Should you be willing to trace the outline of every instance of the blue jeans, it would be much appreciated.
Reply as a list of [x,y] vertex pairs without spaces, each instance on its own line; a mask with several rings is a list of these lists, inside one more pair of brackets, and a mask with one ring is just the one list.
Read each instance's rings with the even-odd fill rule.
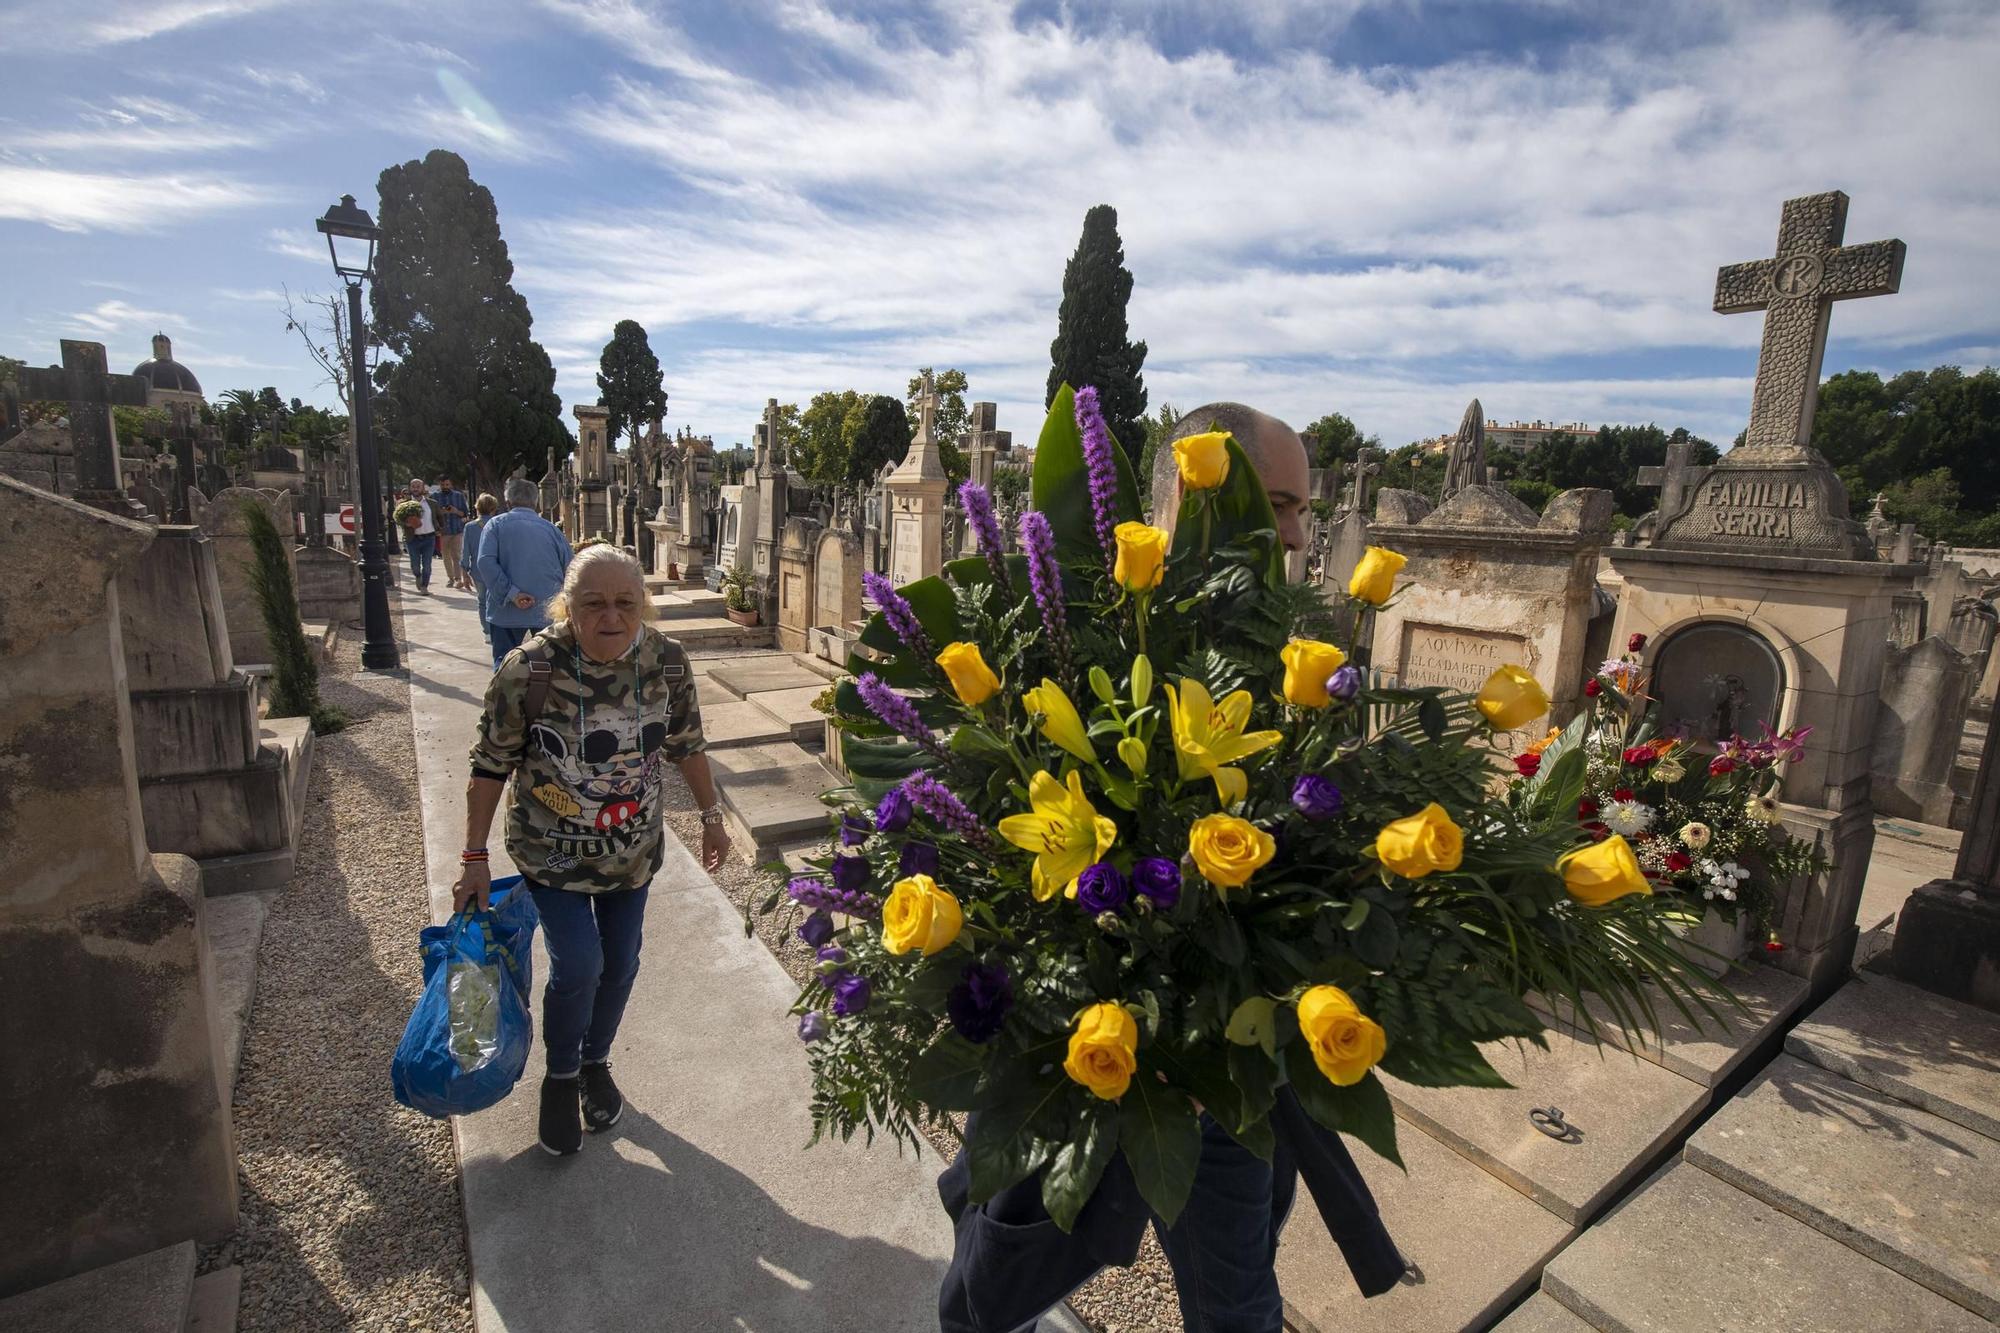
[[549,1075],[556,1077],[573,1076],[584,1062],[599,1063],[607,1060],[638,970],[648,887],[591,894],[531,885],[550,959],[550,974],[544,991],[543,1034]]
[[407,548],[412,575],[420,589],[427,588],[431,577],[433,559],[436,551],[436,538],[434,534],[407,533]]
[[508,653],[522,644],[527,636],[538,631],[533,627],[503,626],[489,621],[486,626],[496,671]]

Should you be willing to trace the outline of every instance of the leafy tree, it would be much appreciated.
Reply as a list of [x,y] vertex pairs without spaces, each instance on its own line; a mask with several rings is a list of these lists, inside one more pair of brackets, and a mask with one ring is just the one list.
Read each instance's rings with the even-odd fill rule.
[[887,395],[873,395],[861,407],[859,419],[850,440],[844,486],[855,494],[866,488],[883,469],[901,462],[907,456],[912,440],[910,424],[902,403]]
[[[1982,545],[1992,540],[1990,517],[2000,505],[2000,372],[1990,366],[1970,376],[1952,365],[1904,372],[1885,382],[1875,372],[1853,371],[1833,376],[1822,386],[1812,437],[1813,444],[1835,466],[1857,508],[1878,492],[1888,497],[1884,510],[1897,522],[1915,522],[1928,537],[1959,544]],[[1929,479],[1940,472],[1952,481],[1958,496],[1948,504],[1945,490]]]
[[246,570],[263,619],[272,651],[272,672],[269,697],[271,717],[308,717],[316,734],[325,734],[343,729],[347,720],[339,710],[323,704],[318,693],[318,664],[303,635],[292,569],[284,540],[264,505],[251,499],[240,502],[252,545]]
[[1379,437],[1364,435],[1350,418],[1340,412],[1330,412],[1306,426],[1302,433],[1313,440],[1312,466],[1320,468],[1340,466],[1344,475],[1356,458],[1359,449],[1364,447],[1381,448]]
[[1115,208],[1099,204],[1087,212],[1077,248],[1065,268],[1057,334],[1051,345],[1052,368],[1047,383],[1045,407],[1065,382],[1076,388],[1091,384],[1098,389],[1103,414],[1112,434],[1135,464],[1145,445],[1146,392],[1141,371],[1147,351],[1146,343],[1129,341],[1127,309],[1134,278],[1125,265]]
[[121,443],[145,439],[162,440],[167,436],[172,424],[171,414],[164,408],[144,408],[125,406],[113,406],[112,413],[116,437]]
[[814,484],[840,490],[845,486],[853,436],[859,430],[867,401],[866,397],[851,389],[843,391],[826,391],[815,395],[799,417],[799,434],[797,443],[788,455],[798,471]]
[[222,426],[225,440],[247,449],[254,445],[256,435],[260,427],[262,407],[256,392],[248,389],[232,389],[222,393]]
[[1577,436],[1560,430],[1551,434],[1519,460],[1518,480],[1545,483],[1557,491],[1580,487],[1594,487],[1612,491],[1616,510],[1634,519],[1657,507],[1659,490],[1638,484],[1639,469],[1663,464],[1669,444],[1692,441],[1690,464],[1704,465],[1716,462],[1720,455],[1711,443],[1680,428],[1668,433],[1651,424],[1642,426],[1601,426],[1595,436]]
[[650,347],[647,331],[635,321],[627,319],[616,323],[611,341],[602,349],[598,378],[599,404],[608,409],[607,440],[614,447],[622,432],[630,431],[632,440],[637,440],[639,426],[666,415],[668,395],[664,389],[660,362]]
[[1377,479],[1379,486],[1413,490],[1437,502],[1442,492],[1446,460],[1444,452],[1428,452],[1417,444],[1409,444],[1391,453],[1384,459],[1381,471]]
[[[939,399],[933,433],[953,492],[969,475],[969,465],[956,440],[969,429],[970,413],[965,398],[969,383],[964,372],[954,368],[935,373],[934,383]],[[907,383],[905,398],[909,428],[913,439],[919,423],[922,375],[933,371],[932,367],[925,367]]]
[[393,408],[383,414],[402,450],[416,458],[419,472],[458,471],[471,461],[468,489],[492,489],[516,466],[542,467],[550,448],[565,457],[571,442],[554,388],[555,371],[545,350],[531,336],[532,318],[525,300],[511,285],[513,270],[491,193],[472,179],[464,161],[451,151],[434,150],[423,159],[387,168],[379,177],[379,222],[382,232],[372,296],[372,333],[397,360],[378,366],[376,376]]
[[1170,403],[1163,403],[1155,413],[1146,417],[1143,422],[1144,442],[1135,472],[1142,498],[1142,508],[1147,510],[1150,518],[1151,492],[1151,477],[1157,462],[1158,451],[1162,448],[1178,423],[1179,414]]

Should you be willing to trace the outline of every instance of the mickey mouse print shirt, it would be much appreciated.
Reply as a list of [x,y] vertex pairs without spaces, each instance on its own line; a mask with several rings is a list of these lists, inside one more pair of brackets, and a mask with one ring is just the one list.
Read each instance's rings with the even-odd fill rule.
[[[506,849],[523,875],[535,885],[592,893],[640,887],[650,880],[664,860],[661,785],[664,768],[705,749],[692,671],[683,648],[650,626],[642,627],[631,648],[617,660],[601,663],[584,657],[566,621],[543,630],[507,656],[491,680],[471,757],[474,776],[512,781],[505,836]],[[531,721],[525,717],[529,650],[539,643],[553,670],[540,715]]]

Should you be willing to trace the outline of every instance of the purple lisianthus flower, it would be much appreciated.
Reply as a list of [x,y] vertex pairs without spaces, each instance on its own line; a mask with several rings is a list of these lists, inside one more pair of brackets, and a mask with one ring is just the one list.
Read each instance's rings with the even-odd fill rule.
[[1130,899],[1131,888],[1124,875],[1109,863],[1100,861],[1093,864],[1083,871],[1076,884],[1076,899],[1080,907],[1094,916],[1107,912],[1115,912]]
[[801,1017],[798,1027],[798,1035],[803,1042],[810,1043],[816,1042],[826,1037],[830,1031],[831,1025],[825,1014],[818,1011],[810,1011]]
[[910,825],[914,812],[914,807],[908,792],[899,786],[890,790],[881,798],[876,810],[875,821],[879,830],[885,833],[899,833]]
[[1339,787],[1331,780],[1318,774],[1304,774],[1296,780],[1291,793],[1291,800],[1296,809],[1308,819],[1317,821],[1330,818],[1339,813],[1344,805],[1344,797]]
[[1344,701],[1351,701],[1359,691],[1362,683],[1361,671],[1349,663],[1338,668],[1331,674],[1326,683],[1327,692],[1334,698]]
[[831,940],[836,928],[831,916],[823,911],[815,911],[809,915],[799,927],[797,932],[800,939],[815,949],[825,945]]
[[869,864],[862,856],[835,856],[832,871],[834,885],[842,894],[852,894],[864,891],[871,875]]
[[849,813],[843,816],[840,837],[842,845],[850,848],[861,845],[873,830],[866,816]]
[[830,964],[837,967],[845,964],[848,960],[848,955],[845,949],[838,945],[828,944],[817,949],[816,960],[822,964]]
[[965,966],[959,983],[951,989],[946,999],[948,1018],[961,1036],[975,1044],[984,1044],[998,1035],[1014,1000],[1011,977],[1002,965],[975,963]]
[[855,973],[844,973],[833,979],[830,986],[834,996],[833,1007],[836,1016],[847,1017],[862,1012],[867,1008],[872,998],[872,985],[866,976]]
[[1150,900],[1157,910],[1170,910],[1178,903],[1182,888],[1182,876],[1180,867],[1174,860],[1162,857],[1146,857],[1136,862],[1131,873],[1131,886],[1140,895]]
[[937,875],[940,863],[939,849],[934,843],[918,840],[913,840],[905,844],[900,857],[900,870],[903,875]]

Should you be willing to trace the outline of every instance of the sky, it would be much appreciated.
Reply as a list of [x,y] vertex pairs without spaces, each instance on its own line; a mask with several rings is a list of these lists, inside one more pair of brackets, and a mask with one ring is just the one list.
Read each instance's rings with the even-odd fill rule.
[[596,359],[619,318],[643,323],[666,372],[670,426],[744,441],[767,397],[801,403],[827,388],[898,394],[920,365],[957,366],[1021,441],[1038,431],[1063,270],[1090,205],[1113,203],[1135,285],[1129,313],[1153,407],[1238,398],[1301,425],[1338,410],[1391,446],[1451,430],[1474,395],[1493,419],[1678,424],[1724,443],[1746,424],[1761,318],[1711,312],[1716,268],[1772,254],[1782,199],[1835,188],[1850,194],[1849,242],[1901,237],[1910,250],[1900,293],[1835,309],[1825,372],[2000,363],[2000,7],[1989,0],[1914,0],[1913,4],[1550,0],[1100,0],[669,3],[663,0],[7,0],[0,45],[11,94],[0,108],[0,353],[48,365],[64,336],[105,342],[114,371],[140,362],[161,330],[208,393],[266,385],[322,405],[336,399],[286,324],[280,301],[335,289],[315,218],[345,191],[373,210],[378,172],[440,146],[460,153],[496,198],[503,231],[565,405],[595,401]]

